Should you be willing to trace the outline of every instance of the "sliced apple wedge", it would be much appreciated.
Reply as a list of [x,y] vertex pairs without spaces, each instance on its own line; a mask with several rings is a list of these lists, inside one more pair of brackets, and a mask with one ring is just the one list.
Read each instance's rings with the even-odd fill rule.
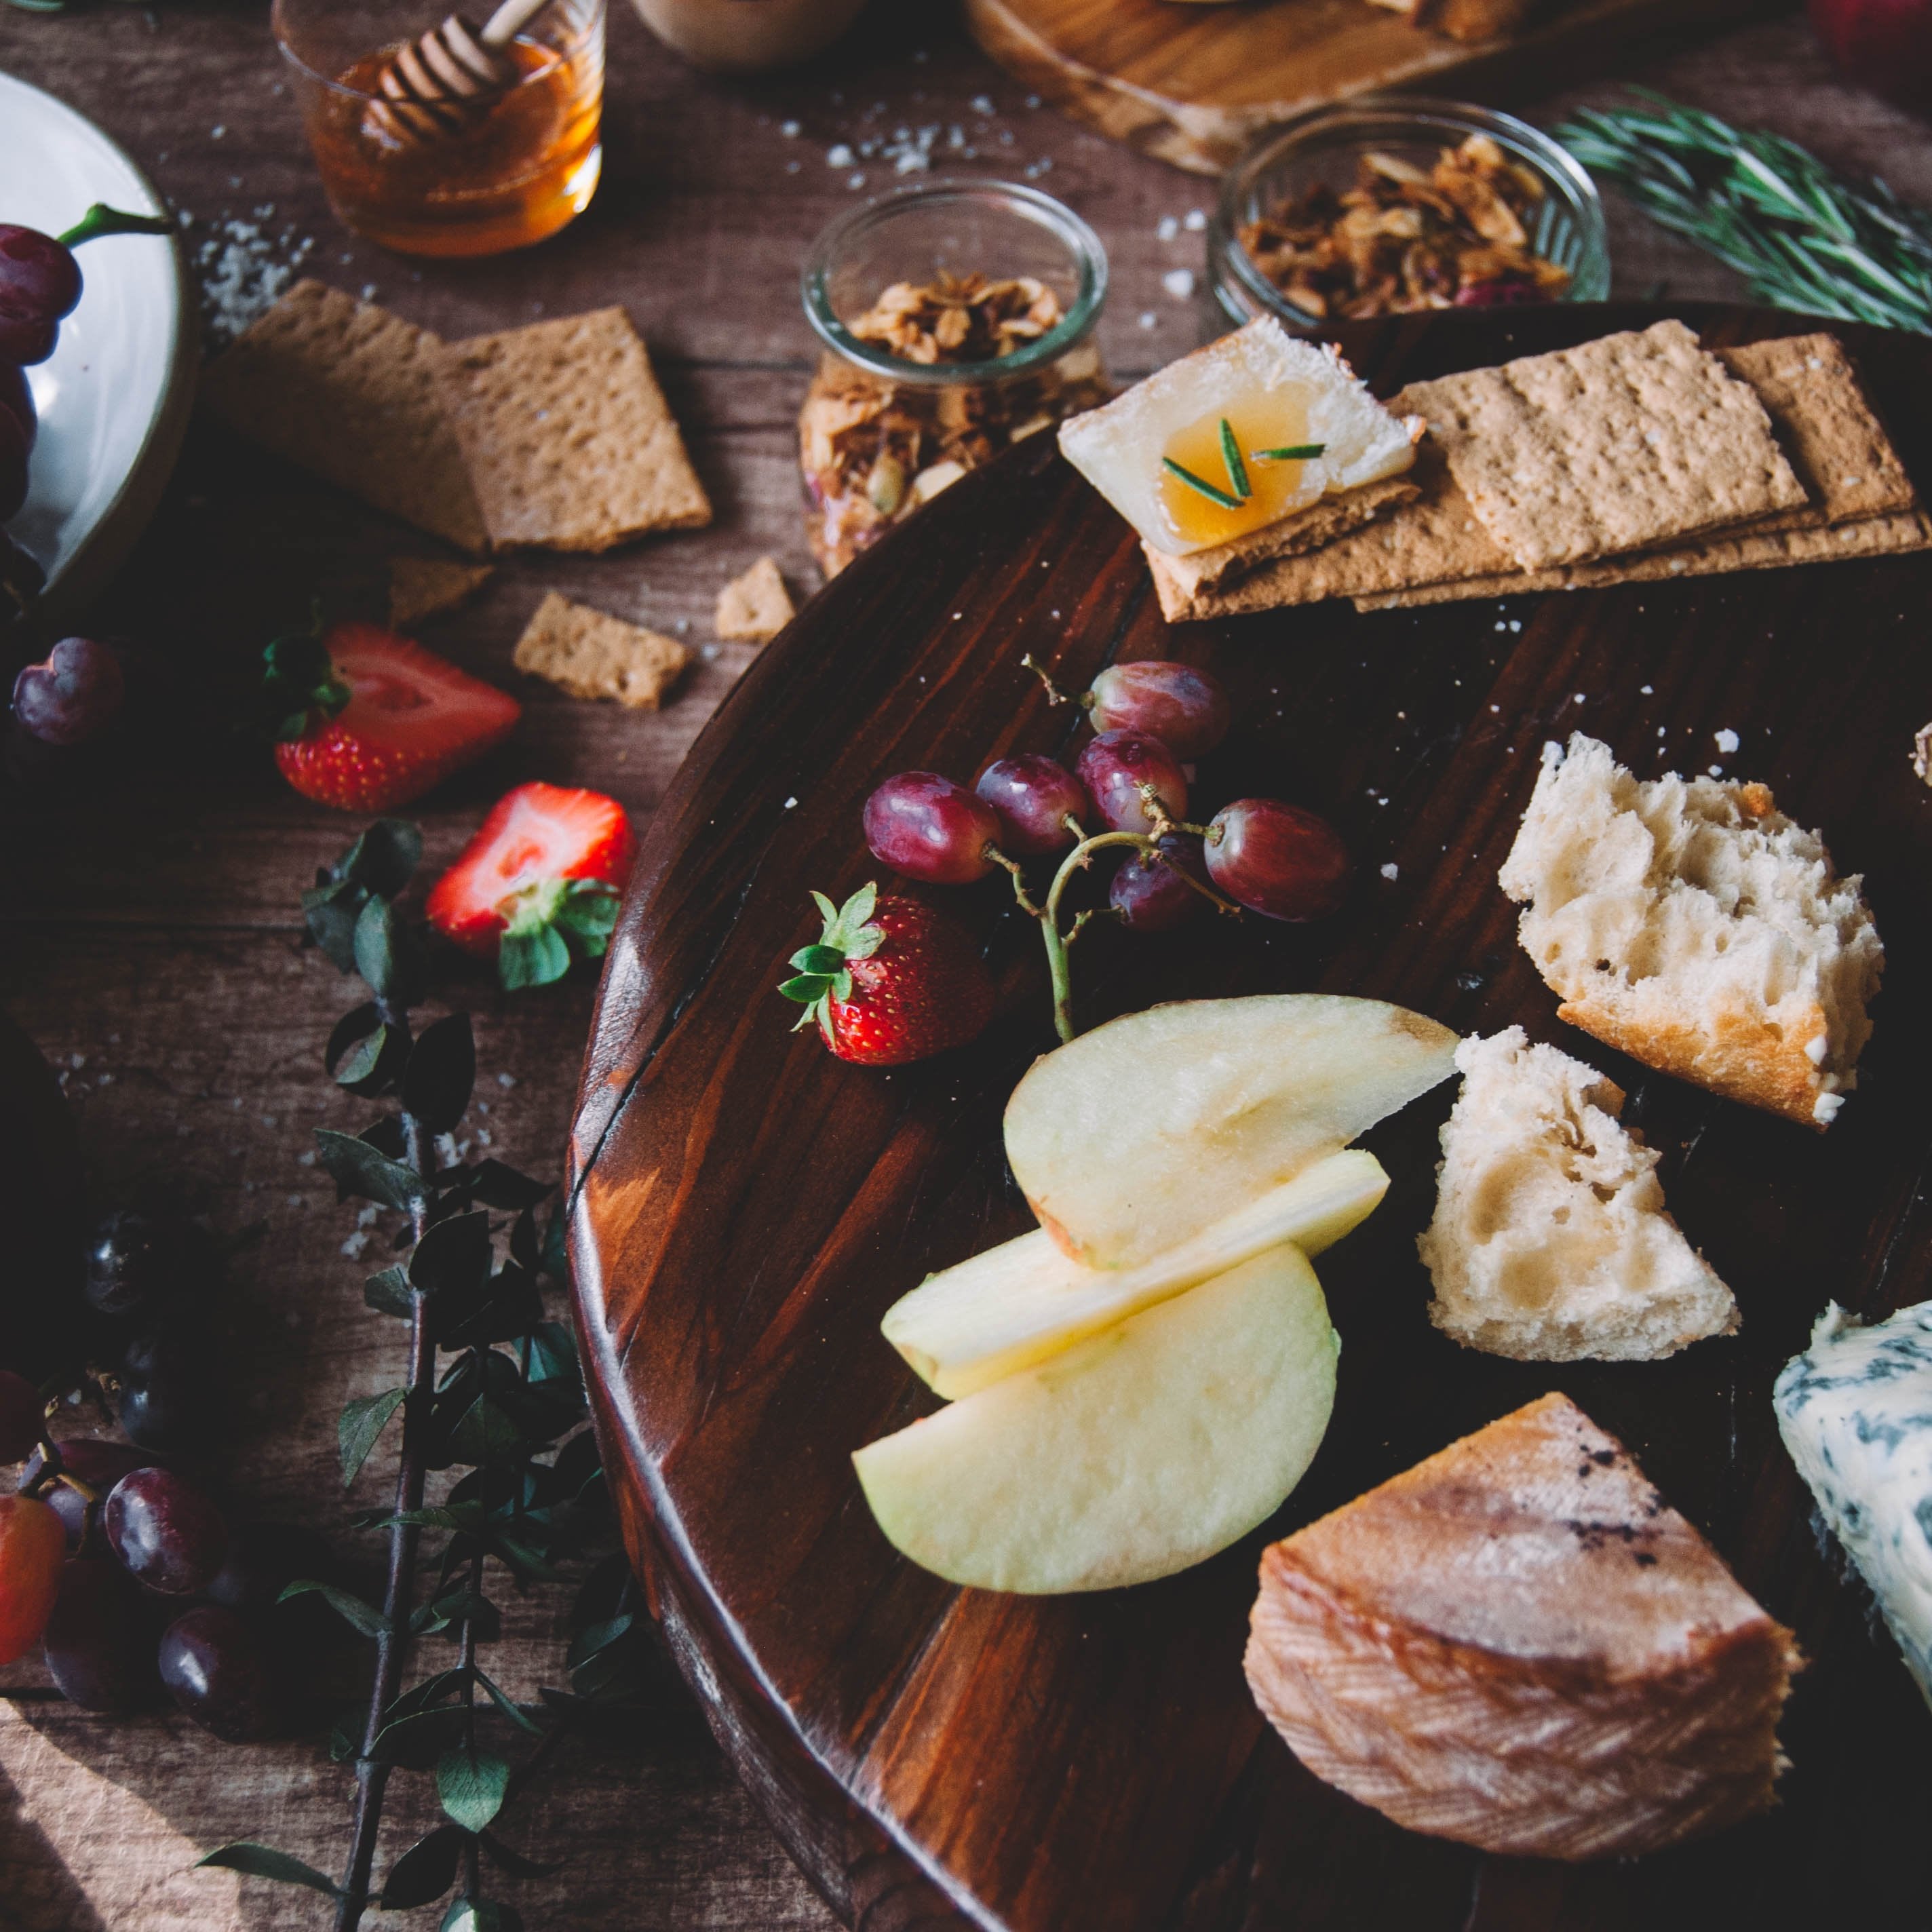
[[1065,1253],[1091,1266],[1118,1269],[1148,1262],[1184,1242],[1347,1144],[1366,1128],[1453,1074],[1456,1034],[1428,1017],[1380,1001],[1312,994],[1178,1002],[1124,1017],[1098,1028],[1038,1060],[1017,1086],[1004,1114],[1005,1146],[1015,1176],[1045,1229]]
[[1332,1409],[1338,1344],[1314,1270],[1298,1248],[1276,1247],[856,1452],[854,1463],[877,1522],[892,1545],[916,1563],[956,1582],[1033,1594],[1112,1588],[1165,1576],[1209,1557],[1265,1520],[1289,1493],[1315,1456]]
[[1135,1268],[1093,1269],[1064,1255],[1042,1230],[1026,1234],[932,1276],[892,1306],[881,1323],[883,1334],[927,1383],[949,1400],[967,1396],[1286,1241],[1312,1257],[1340,1239],[1373,1211],[1390,1184],[1382,1166],[1365,1150],[1347,1150],[1326,1158],[1175,1248]]

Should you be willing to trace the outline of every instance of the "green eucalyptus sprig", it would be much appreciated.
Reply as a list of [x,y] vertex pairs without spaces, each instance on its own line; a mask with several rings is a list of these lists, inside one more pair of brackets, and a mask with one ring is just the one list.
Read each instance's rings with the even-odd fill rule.
[[[537,1218],[554,1188],[491,1158],[466,1162],[450,1139],[469,1107],[476,1069],[470,1020],[454,1013],[418,1028],[410,1011],[428,996],[427,952],[420,924],[398,907],[422,856],[418,829],[388,819],[370,826],[302,896],[309,937],[343,974],[359,975],[368,994],[332,1028],[324,1059],[338,1084],[360,1096],[398,1102],[358,1136],[318,1130],[318,1154],[344,1199],[359,1198],[408,1216],[399,1261],[368,1278],[364,1300],[374,1312],[407,1324],[406,1373],[395,1386],[346,1405],[338,1430],[344,1485],[353,1486],[382,1442],[399,1432],[392,1501],[352,1520],[387,1536],[387,1580],[380,1604],[316,1580],[291,1582],[285,1595],[319,1594],[373,1649],[367,1706],[337,1725],[331,1749],[356,1779],[350,1838],[341,1880],[252,1839],[225,1844],[200,1862],[314,1890],[333,1901],[336,1927],[350,1932],[368,1909],[410,1910],[450,1899],[440,1932],[520,1932],[516,1908],[483,1894],[483,1864],[524,1878],[554,1870],[517,1852],[499,1833],[501,1815],[572,1726],[592,1712],[634,1700],[644,1670],[643,1624],[621,1557],[595,1574],[580,1600],[569,1694],[545,1690],[538,1706],[520,1705],[484,1669],[480,1653],[501,1634],[497,1588],[559,1581],[601,1519],[602,1477],[571,1330],[546,1315],[544,1288],[564,1283],[561,1214]],[[376,1886],[374,1852],[388,1780],[397,1769],[434,1774],[444,1821],[400,1854]],[[406,1689],[404,1666],[414,1647],[433,1640],[448,1647],[448,1660]],[[429,1475],[458,1472],[438,1501],[427,1500]],[[433,1579],[418,1602],[419,1567]]]
[[1739,129],[1712,114],[1682,106],[1658,94],[1635,89],[1651,107],[1580,111],[1554,133],[1586,170],[1613,183],[1663,226],[1694,242],[1744,275],[1754,297],[1776,306],[1838,319],[1932,333],[1932,214],[1900,202],[1881,181],[1858,184],[1834,172],[1798,143],[1768,133]]

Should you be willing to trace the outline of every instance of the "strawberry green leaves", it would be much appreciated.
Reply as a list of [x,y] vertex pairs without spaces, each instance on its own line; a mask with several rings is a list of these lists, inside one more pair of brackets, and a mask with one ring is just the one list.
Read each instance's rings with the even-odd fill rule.
[[303,736],[318,716],[325,719],[334,717],[346,707],[352,692],[339,676],[324,642],[321,608],[318,602],[308,629],[277,636],[263,650],[265,694],[276,740],[291,742]]
[[794,1031],[814,1022],[830,1036],[829,1002],[849,1000],[853,989],[849,963],[870,957],[884,940],[882,930],[870,923],[879,898],[876,883],[868,882],[838,908],[821,892],[811,894],[825,922],[820,940],[794,954],[789,962],[796,971],[777,988],[782,995],[805,1006]]
[[616,922],[620,897],[615,889],[598,880],[557,879],[544,881],[522,894],[512,910],[498,955],[500,983],[508,991],[543,985],[564,977],[575,957],[596,960],[604,955]]

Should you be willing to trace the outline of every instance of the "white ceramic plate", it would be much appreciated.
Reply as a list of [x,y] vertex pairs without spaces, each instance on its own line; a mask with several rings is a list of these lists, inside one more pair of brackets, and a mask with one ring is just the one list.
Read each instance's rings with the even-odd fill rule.
[[[62,323],[55,355],[27,373],[41,424],[31,460],[29,496],[7,532],[34,556],[48,576],[44,604],[51,615],[74,610],[100,589],[152,516],[176,458],[192,401],[196,366],[196,314],[177,242],[164,236],[122,236],[92,241],[79,251],[86,286],[79,306]],[[130,159],[94,124],[52,95],[0,74],[0,220],[58,234],[73,226],[96,200],[133,213],[165,214],[164,206]]]

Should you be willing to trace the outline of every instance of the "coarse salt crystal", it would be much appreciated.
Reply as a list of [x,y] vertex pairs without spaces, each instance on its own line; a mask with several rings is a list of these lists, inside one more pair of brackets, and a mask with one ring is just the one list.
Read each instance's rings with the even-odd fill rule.
[[836,170],[848,168],[852,166],[854,158],[852,148],[849,145],[842,142],[835,145],[827,151],[826,158],[827,166]]
[[1179,232],[1179,220],[1173,215],[1165,215],[1160,218],[1156,226],[1156,238],[1162,242],[1170,242],[1175,239]]
[[1392,882],[1396,880],[1399,876],[1399,867],[1394,861],[1383,863],[1379,868],[1381,875],[1384,880]]
[[1739,748],[1740,740],[1738,733],[1729,728],[1722,728],[1714,734],[1714,742],[1719,752],[1726,755],[1733,754]]
[[1204,230],[1208,222],[1204,211],[1198,207],[1189,211],[1184,220],[1184,226],[1190,232],[1200,232]]
[[1162,286],[1169,295],[1177,299],[1184,299],[1191,296],[1195,291],[1196,279],[1192,271],[1184,268],[1169,271],[1162,276]]

